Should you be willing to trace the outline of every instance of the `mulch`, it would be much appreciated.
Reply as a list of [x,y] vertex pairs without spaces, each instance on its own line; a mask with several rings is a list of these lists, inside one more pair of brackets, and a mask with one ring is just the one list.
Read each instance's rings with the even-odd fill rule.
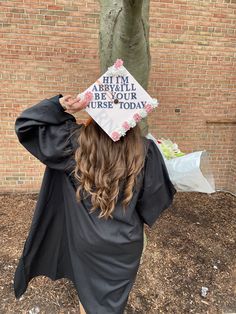
[[[210,195],[198,193],[177,193],[173,205],[164,212],[152,228],[145,227],[148,243],[142,260],[135,284],[130,295],[125,314],[157,314],[162,313],[169,314],[182,314],[186,313],[203,314],[211,314],[236,313],[236,198],[228,193],[219,192]],[[13,291],[13,275],[29,229],[37,198],[35,194],[1,194],[0,199],[0,216],[1,220],[0,231],[0,313],[23,313],[34,314],[41,313],[54,314],[79,313],[78,296],[72,283],[67,278],[54,281],[42,276],[32,279],[25,294],[18,300],[15,299]],[[205,287],[207,292],[204,297],[202,293]]]

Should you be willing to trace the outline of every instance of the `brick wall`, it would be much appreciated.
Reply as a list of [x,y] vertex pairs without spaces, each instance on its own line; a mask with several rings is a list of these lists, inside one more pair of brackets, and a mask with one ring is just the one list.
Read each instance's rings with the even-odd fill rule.
[[[236,58],[235,48],[236,32],[236,0],[195,1],[191,0],[152,0],[151,4],[150,21],[150,39],[152,62],[150,77],[149,92],[160,100],[160,109],[149,117],[150,129],[153,135],[167,137],[177,142],[183,151],[189,152],[206,149],[209,153],[218,189],[224,189],[236,192],[236,161],[235,157],[236,149],[235,137],[236,133],[236,78],[235,74]],[[14,132],[14,120],[23,109],[55,94],[76,94],[86,88],[99,74],[98,36],[99,20],[99,1],[95,0],[80,1],[66,0],[13,0],[0,2],[0,77],[1,95],[0,112],[1,116],[0,131],[0,191],[38,191],[44,167],[24,150],[17,142]],[[177,107],[181,112],[176,112]]]

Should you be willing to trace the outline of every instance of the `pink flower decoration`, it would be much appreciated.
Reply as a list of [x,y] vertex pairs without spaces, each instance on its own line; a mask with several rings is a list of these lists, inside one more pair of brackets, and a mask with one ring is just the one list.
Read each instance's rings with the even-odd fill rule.
[[153,108],[150,104],[146,104],[145,107],[146,112],[149,113],[153,110]]
[[133,120],[134,118],[135,122],[137,122],[141,121],[142,117],[141,118],[140,114],[137,113],[133,115]]
[[119,59],[118,58],[114,64],[114,67],[117,69],[121,67],[123,64],[123,60]]
[[122,127],[126,130],[124,131],[128,131],[130,128],[130,126],[128,122],[126,120],[122,125]]
[[113,140],[114,141],[118,141],[120,139],[121,135],[116,131],[115,131],[113,132],[112,132],[111,136]]
[[84,101],[85,99],[86,103],[90,102],[93,98],[93,93],[91,91],[87,91],[84,96]]

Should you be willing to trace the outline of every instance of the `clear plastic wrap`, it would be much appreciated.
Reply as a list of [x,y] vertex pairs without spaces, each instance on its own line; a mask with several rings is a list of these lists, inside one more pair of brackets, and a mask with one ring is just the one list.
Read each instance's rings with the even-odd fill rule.
[[204,150],[186,154],[183,156],[170,159],[167,159],[163,153],[160,145],[154,137],[149,133],[146,137],[153,140],[156,144],[162,154],[171,180],[175,187],[177,191],[191,192],[214,193],[215,191],[215,183],[210,164],[209,159],[208,153]]

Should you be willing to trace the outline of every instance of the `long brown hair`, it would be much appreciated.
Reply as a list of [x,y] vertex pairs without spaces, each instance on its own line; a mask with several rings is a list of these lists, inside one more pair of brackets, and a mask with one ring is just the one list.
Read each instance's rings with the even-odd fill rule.
[[107,218],[111,217],[115,207],[121,187],[122,185],[123,198],[122,203],[124,210],[128,205],[132,199],[137,177],[144,165],[144,146],[139,127],[137,126],[128,131],[126,135],[116,142],[113,142],[110,138],[100,127],[94,120],[87,126],[81,126],[80,133],[78,139],[79,145],[75,153],[76,166],[74,174],[79,183],[76,194],[78,201],[91,195],[92,207],[90,211],[93,212],[98,208],[100,211],[99,218]]

